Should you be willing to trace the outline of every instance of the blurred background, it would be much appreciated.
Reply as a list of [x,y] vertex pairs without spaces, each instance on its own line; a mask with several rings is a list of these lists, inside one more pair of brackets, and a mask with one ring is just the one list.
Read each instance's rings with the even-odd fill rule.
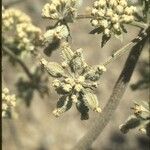
[[[56,106],[58,97],[51,85],[51,77],[48,82],[49,90],[49,94],[42,97],[37,90],[28,89],[28,83],[26,88],[30,94],[26,97],[19,99],[19,104],[16,109],[18,115],[18,119],[2,119],[2,146],[3,150],[69,150],[88,130],[94,121],[96,114],[95,112],[90,111],[90,119],[85,121],[80,120],[80,115],[74,106],[60,117],[56,119],[52,114],[52,112]],[[148,100],[149,96],[148,87],[146,86],[149,81],[149,76],[145,70],[145,69],[149,68],[149,44],[147,43],[141,55],[132,77],[128,88],[121,101],[119,106],[116,111],[114,116],[96,141],[95,141],[91,150],[148,150],[150,147],[150,141],[146,136],[135,129],[124,135],[119,130],[119,125],[123,123],[132,112],[130,109],[134,101]],[[84,56],[88,64],[95,65],[103,63],[112,53],[120,48],[131,40],[136,37],[139,31],[139,28],[130,26],[126,26],[128,33],[123,35],[124,39],[122,43],[117,39],[113,37],[111,39],[103,48],[100,48],[101,40],[101,35],[88,35],[92,28],[88,19],[84,20],[79,20],[70,25],[72,39],[71,41],[72,49],[83,48],[84,52]],[[103,108],[109,99],[115,83],[122,69],[128,54],[127,53],[109,65],[107,71],[101,78],[99,87],[96,92],[101,106]],[[11,7],[19,9],[29,15],[32,19],[34,24],[42,29],[43,33],[46,31],[46,27],[52,23],[51,21],[42,19],[41,14],[41,10],[43,6],[49,0],[20,0],[20,2]],[[11,93],[20,94],[21,90],[18,81],[22,77],[26,82],[28,80],[22,69],[19,65],[15,65],[15,66],[8,61],[7,57],[3,57],[2,65],[3,67],[2,74],[5,85],[10,89]],[[50,58],[43,53],[43,48],[39,51],[43,57],[50,61],[60,61],[59,51],[53,51]],[[29,58],[24,60],[27,66],[32,70],[34,70],[37,63],[34,59]],[[86,8],[92,4],[93,0],[83,0],[83,4],[79,11],[81,14],[85,12]],[[6,4],[14,0],[3,0],[2,4]]]

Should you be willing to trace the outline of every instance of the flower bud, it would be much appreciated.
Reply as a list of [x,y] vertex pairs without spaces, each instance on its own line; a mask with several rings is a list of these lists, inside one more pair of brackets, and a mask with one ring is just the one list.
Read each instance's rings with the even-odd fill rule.
[[108,36],[110,36],[110,31],[107,27],[104,31],[104,34]]
[[83,76],[79,76],[78,79],[78,83],[83,83],[85,81],[85,77]]
[[109,8],[108,10],[107,8],[106,16],[111,17],[113,16],[113,10]]
[[112,22],[115,23],[119,21],[119,16],[116,14],[115,13],[111,19]]
[[99,1],[95,1],[93,5],[96,9],[97,8],[100,6]]
[[76,84],[74,89],[78,92],[80,92],[82,89],[83,88],[81,84]]
[[69,84],[64,84],[62,87],[64,91],[69,92],[72,90],[72,86]]
[[122,14],[124,10],[123,6],[119,5],[117,5],[116,8],[118,14]]
[[115,30],[119,30],[120,28],[120,24],[118,23],[114,24],[113,23],[113,27]]
[[106,0],[100,0],[99,3],[99,5],[100,7],[104,7],[106,4]]
[[98,21],[96,20],[92,20],[91,22],[92,26],[97,26],[98,25]]
[[91,14],[94,15],[96,15],[98,12],[98,10],[94,8],[94,10],[93,8]]
[[78,101],[77,96],[76,95],[72,95],[71,98],[74,103],[77,103]]
[[57,79],[54,80],[52,85],[57,88],[60,86],[60,81]]
[[109,24],[107,20],[103,20],[100,22],[101,26],[104,26],[102,27],[107,28]]
[[126,0],[121,0],[119,1],[119,5],[122,5],[120,6],[126,7],[127,5],[127,4]]

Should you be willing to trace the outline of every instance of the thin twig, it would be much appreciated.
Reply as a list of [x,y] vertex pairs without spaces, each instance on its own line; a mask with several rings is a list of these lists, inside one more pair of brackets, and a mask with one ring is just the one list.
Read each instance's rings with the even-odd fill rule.
[[76,19],[90,19],[94,17],[89,14],[80,14],[78,15],[77,15]]
[[121,56],[128,51],[129,51],[131,46],[133,47],[135,45],[139,42],[140,39],[141,41],[141,35],[143,39],[145,37],[148,35],[144,32],[146,31],[144,29],[143,32],[140,34],[130,42],[124,46],[120,49],[118,50],[113,54],[109,57],[107,59],[103,64],[105,67],[112,62],[117,59]]
[[130,25],[141,28],[147,28],[148,26],[149,25],[143,22],[134,21],[129,24]]
[[8,54],[8,55],[14,59],[16,60],[14,61],[17,61],[21,66],[25,72],[32,81],[33,77],[32,72],[31,74],[28,68],[22,60],[18,57],[7,47],[3,45],[2,48],[4,52]]
[[114,113],[118,106],[120,101],[123,96],[125,92],[131,77],[137,62],[143,48],[145,44],[148,37],[148,35],[145,37],[132,48],[130,53],[125,64],[123,69],[115,85],[112,93],[109,100],[108,101],[102,112],[95,120],[95,121],[91,127],[88,131],[79,141],[75,146],[73,149],[74,150],[86,150],[90,148],[92,144],[97,138],[112,118],[114,114]]
[[[127,23],[124,24],[130,25],[141,28],[147,28],[148,26],[148,25],[142,22],[134,21],[129,24]],[[88,14],[78,14],[76,18],[77,20],[86,19],[91,19],[94,17],[92,15]],[[43,16],[41,17],[44,19],[56,20],[58,19],[53,19],[49,17]]]
[[[130,25],[135,26],[141,28],[146,28],[149,26],[143,22],[134,21],[129,24],[126,25]],[[94,17],[92,15],[88,14],[80,14],[75,18],[78,19],[91,19]]]
[[111,54],[113,55],[107,58],[107,60],[102,64],[105,66],[106,66],[112,62],[113,61],[117,59],[121,56],[126,52],[130,50],[129,47],[130,46],[134,43],[131,42],[127,44],[120,49],[118,50],[113,54]]

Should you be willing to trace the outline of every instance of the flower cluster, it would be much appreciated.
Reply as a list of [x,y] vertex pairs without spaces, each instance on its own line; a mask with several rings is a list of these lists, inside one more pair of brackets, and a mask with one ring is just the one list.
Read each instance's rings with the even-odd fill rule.
[[38,45],[40,40],[41,30],[37,27],[32,24],[30,17],[25,14],[22,12],[16,9],[10,9],[12,8],[8,9],[7,9],[2,12],[2,27],[3,35],[4,37],[7,33],[9,36],[9,38],[4,38],[4,43],[6,43],[8,45],[13,45],[14,49],[15,54],[23,56],[34,50],[36,45]]
[[16,105],[16,97],[13,93],[13,95],[10,95],[9,90],[6,88],[5,87],[2,91],[2,117],[5,118],[11,117],[11,113],[14,108]]
[[86,64],[83,55],[82,49],[77,49],[77,50],[73,52],[68,44],[68,43],[65,42],[62,47],[62,53],[63,63],[59,64],[55,62],[48,62],[44,59],[41,60],[41,62],[44,67],[53,78],[57,78],[53,81],[53,86],[58,94],[61,95],[61,96],[57,104],[57,109],[54,110],[53,113],[57,118],[59,116],[66,111],[71,108],[73,102],[74,103],[75,103],[77,108],[81,114],[81,119],[88,119],[88,114],[89,108],[97,112],[101,112],[101,110],[99,106],[98,100],[95,94],[93,94],[93,89],[94,91],[97,87],[98,83],[97,82],[100,78],[102,74],[106,69],[103,65],[99,65],[95,66],[92,67]]
[[102,33],[108,37],[110,37],[111,33],[117,34],[121,34],[121,32],[125,30],[123,24],[125,23],[129,23],[133,21],[134,19],[133,13],[134,14],[136,10],[136,7],[132,6],[128,6],[126,0],[96,0],[93,5],[93,7],[91,11],[91,15],[93,16],[91,20],[91,22],[92,26],[93,26],[100,29],[99,33],[100,32],[104,32]]
[[45,4],[42,10],[42,16],[45,17],[55,20],[62,21],[62,20],[66,22],[73,22],[77,14],[77,9],[81,3],[81,0],[55,0],[53,1],[51,0],[49,3]]
[[47,30],[43,36],[43,42],[45,43],[49,42],[47,43],[54,43],[63,39],[67,39],[68,35],[69,37],[69,32],[67,26],[65,25],[59,25],[55,27],[55,28]]
[[140,131],[143,131],[141,132],[148,134],[146,135],[150,136],[150,102],[141,101],[143,102],[141,104],[137,103],[136,102],[133,108],[132,106],[133,112],[134,110],[134,115],[130,116],[125,123],[126,124],[124,124],[120,126],[120,130],[124,133],[126,133],[131,129],[136,128],[138,127]]
[[17,48],[20,49],[31,51],[33,51],[35,49],[35,45],[38,45],[38,43],[40,39],[41,38],[37,38],[40,37],[41,31],[39,28],[30,23],[21,23],[23,24],[18,24],[16,27],[16,36],[15,43],[19,42],[18,43]]
[[7,9],[4,9],[2,13],[2,27],[4,31],[10,30],[15,28],[16,24],[26,23],[30,23],[31,21],[30,17],[24,13],[19,10],[11,8]]

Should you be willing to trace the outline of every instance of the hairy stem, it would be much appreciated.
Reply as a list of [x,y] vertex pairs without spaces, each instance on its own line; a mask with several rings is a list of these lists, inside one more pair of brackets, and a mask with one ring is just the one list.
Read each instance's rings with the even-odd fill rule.
[[108,101],[102,112],[95,120],[95,121],[91,127],[88,131],[79,141],[75,146],[73,149],[74,150],[87,150],[91,147],[92,143],[96,140],[105,127],[109,122],[114,114],[114,113],[117,108],[122,97],[126,90],[127,86],[129,82],[135,67],[139,57],[148,37],[148,35],[145,37],[134,46],[133,47],[127,59],[123,69],[115,85],[112,93],[109,100]]
[[22,60],[18,57],[7,47],[3,45],[2,48],[4,52],[17,61],[23,69],[29,78],[32,80],[33,77],[31,72],[30,72],[28,68]]

